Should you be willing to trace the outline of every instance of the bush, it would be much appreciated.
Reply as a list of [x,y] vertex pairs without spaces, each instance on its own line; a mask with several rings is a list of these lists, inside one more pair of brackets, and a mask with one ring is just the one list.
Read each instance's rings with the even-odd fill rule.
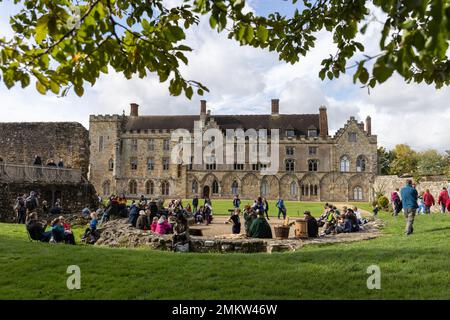
[[388,209],[389,205],[389,201],[387,197],[383,196],[382,196],[378,198],[378,206],[383,209]]

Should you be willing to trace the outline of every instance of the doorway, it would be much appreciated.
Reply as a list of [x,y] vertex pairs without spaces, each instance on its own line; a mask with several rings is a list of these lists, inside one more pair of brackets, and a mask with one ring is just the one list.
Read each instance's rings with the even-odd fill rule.
[[203,198],[209,198],[210,196],[210,187],[208,186],[204,186],[203,191]]

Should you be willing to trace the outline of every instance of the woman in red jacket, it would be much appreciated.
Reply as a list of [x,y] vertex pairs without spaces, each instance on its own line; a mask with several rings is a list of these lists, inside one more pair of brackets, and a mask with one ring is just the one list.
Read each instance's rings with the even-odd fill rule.
[[444,187],[443,188],[439,195],[438,200],[438,205],[442,206],[441,207],[441,212],[444,213],[445,213],[446,209],[446,205],[447,201],[449,198],[448,194],[447,189],[448,188]]
[[430,210],[431,206],[435,205],[435,201],[434,198],[430,192],[429,189],[426,189],[425,194],[424,192],[423,198],[425,206],[425,213],[430,213]]

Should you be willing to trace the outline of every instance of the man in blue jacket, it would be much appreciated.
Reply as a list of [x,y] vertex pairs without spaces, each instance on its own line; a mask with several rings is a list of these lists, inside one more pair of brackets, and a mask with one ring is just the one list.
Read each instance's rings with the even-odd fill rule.
[[401,194],[402,202],[405,218],[407,219],[405,231],[405,235],[409,235],[413,233],[413,224],[415,216],[416,211],[418,207],[417,198],[418,200],[418,192],[413,186],[412,179],[407,179],[405,187],[401,189]]

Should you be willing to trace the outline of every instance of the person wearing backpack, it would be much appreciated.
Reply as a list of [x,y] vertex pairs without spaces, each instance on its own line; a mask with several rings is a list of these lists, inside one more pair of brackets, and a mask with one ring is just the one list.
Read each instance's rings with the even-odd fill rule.
[[17,198],[16,201],[15,209],[16,211],[17,223],[20,224],[25,224],[26,216],[26,208],[25,201],[26,195],[24,195],[22,196]]

